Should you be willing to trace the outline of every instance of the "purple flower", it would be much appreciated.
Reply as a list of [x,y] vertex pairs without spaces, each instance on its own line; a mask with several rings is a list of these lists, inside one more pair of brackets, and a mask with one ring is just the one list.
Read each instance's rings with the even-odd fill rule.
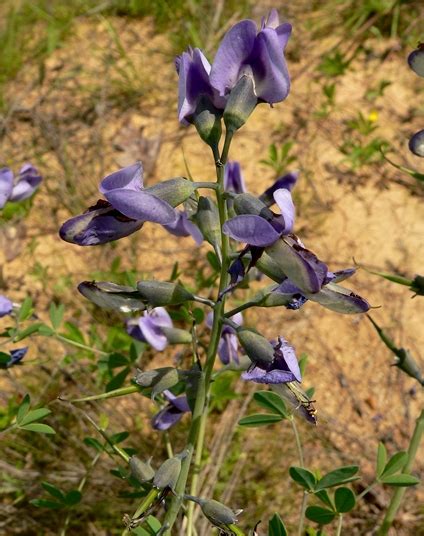
[[[239,348],[238,339],[234,328],[225,324],[222,329],[220,339],[218,345],[218,354],[221,361],[225,366],[232,362],[239,364],[238,350]],[[237,313],[229,319],[241,326],[243,323],[243,318],[241,313]],[[209,329],[212,329],[213,318],[213,314],[211,311],[206,318],[206,324]]]
[[250,369],[241,375],[244,380],[252,381],[257,383],[272,384],[276,384],[285,383],[293,381],[297,381],[301,382],[301,374],[294,349],[283,337],[278,337],[278,343],[273,343],[274,351],[274,359],[266,369],[254,364]]
[[269,246],[276,242],[282,236],[290,234],[293,230],[295,215],[295,210],[290,191],[284,187],[276,190],[273,194],[274,199],[281,211],[281,215],[275,215],[269,220],[260,215],[254,214],[242,214],[228,220],[223,226],[223,232],[235,240],[248,244],[252,246],[263,247]]
[[177,211],[177,219],[172,224],[164,225],[163,226],[170,234],[181,237],[191,236],[199,247],[203,241],[203,236],[198,227],[194,223],[190,221],[186,212],[184,211]]
[[211,70],[210,79],[211,85],[216,88],[221,96],[227,96],[243,76],[251,77],[256,97],[262,101],[270,104],[282,101],[287,97],[290,89],[290,80],[284,56],[284,50],[291,33],[291,24],[285,23],[280,25],[277,11],[273,9],[270,13],[267,20],[263,20],[259,33],[253,20],[244,20],[238,23],[227,32],[218,50]]
[[131,319],[127,321],[127,331],[129,335],[138,340],[149,343],[154,348],[159,351],[163,351],[169,343],[162,328],[173,328],[172,320],[164,307],[157,307],[155,308],[144,312],[142,316],[137,319]]
[[91,207],[83,214],[72,218],[63,224],[59,232],[63,240],[83,246],[90,246],[109,242],[127,236],[140,229],[145,221],[149,221],[164,224],[171,224],[175,222],[177,215],[173,207],[167,202],[144,190],[143,183],[143,169],[141,161],[133,165],[122,169],[104,178],[99,187],[100,192],[106,197],[107,201],[99,200],[95,206]]
[[10,353],[10,359],[8,363],[6,364],[7,368],[9,368],[19,363],[25,356],[28,350],[28,347],[23,347],[23,348],[11,350]]
[[226,191],[231,191],[237,193],[243,193],[247,191],[244,180],[241,170],[240,163],[236,161],[230,161],[225,165],[224,178],[224,187]]
[[0,318],[5,316],[11,314],[11,313],[13,309],[13,304],[8,298],[3,295],[0,295]]
[[7,201],[15,202],[24,200],[30,197],[35,191],[41,182],[42,178],[35,167],[28,163],[22,166],[19,172],[19,176],[15,179],[12,171],[7,167],[0,169],[0,209],[3,208]]
[[176,396],[169,390],[165,390],[163,394],[169,403],[152,418],[152,427],[157,430],[161,431],[165,431],[167,430],[179,422],[184,414],[190,411],[186,395]]
[[192,118],[196,111],[201,97],[206,97],[215,108],[219,109],[224,109],[225,105],[225,101],[212,86],[209,79],[209,75],[211,70],[211,66],[201,50],[197,48],[193,49],[189,48],[186,52],[176,58],[176,67],[179,79],[178,118],[182,124],[187,125],[192,122]]
[[295,185],[298,179],[299,172],[295,171],[296,172],[290,172],[278,178],[271,187],[268,188],[259,198],[266,206],[270,206],[274,204],[275,200],[273,194],[279,189],[283,188],[291,191]]

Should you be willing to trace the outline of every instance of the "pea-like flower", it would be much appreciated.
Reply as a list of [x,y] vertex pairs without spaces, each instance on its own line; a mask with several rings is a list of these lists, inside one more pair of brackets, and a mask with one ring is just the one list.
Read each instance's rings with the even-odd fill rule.
[[[239,364],[238,352],[239,348],[238,340],[235,329],[231,326],[224,323],[218,345],[218,355],[222,363],[226,365],[233,362]],[[239,326],[243,325],[243,318],[241,313],[237,313],[229,319]],[[213,314],[211,311],[206,318],[206,324],[209,329],[212,329],[213,318]]]
[[5,316],[10,315],[13,309],[13,305],[12,301],[7,298],[6,296],[2,295],[0,295],[0,318]]
[[198,107],[199,102],[202,97],[206,97],[216,109],[224,109],[226,100],[219,96],[218,92],[211,84],[209,78],[212,67],[200,49],[197,48],[189,49],[176,58],[176,67],[179,79],[178,118],[182,124],[187,125],[192,122],[192,118]]
[[63,224],[60,230],[60,237],[66,241],[83,246],[97,245],[122,238],[140,229],[145,221],[159,223],[164,225],[174,223],[177,217],[177,213],[169,203],[158,196],[145,190],[143,183],[143,169],[141,161],[111,174],[102,180],[99,189],[108,201],[100,200],[85,213],[72,218]]
[[277,343],[272,343],[274,351],[274,359],[267,365],[261,362],[261,365],[255,364],[247,371],[241,375],[244,380],[252,381],[257,383],[272,384],[278,384],[296,381],[301,382],[301,374],[294,348],[282,337],[279,337]]
[[43,179],[36,168],[27,162],[21,168],[17,177],[15,177],[12,171],[7,167],[0,169],[0,209],[2,209],[8,201],[16,202],[18,201],[22,201],[32,196],[35,191]]
[[225,165],[224,176],[224,187],[226,191],[231,191],[237,193],[242,193],[247,192],[244,179],[241,170],[240,163],[237,161],[230,161]]
[[243,76],[251,78],[253,82],[253,90],[257,98],[261,101],[271,104],[283,101],[288,95],[290,88],[290,80],[284,56],[284,51],[291,33],[291,25],[287,23],[280,24],[277,11],[273,9],[266,20],[262,20],[261,28],[258,33],[256,23],[252,20],[244,20],[238,23],[227,32],[218,50],[211,69],[210,78],[211,85],[216,88],[221,96],[228,96],[232,90]]
[[167,430],[179,422],[184,414],[190,412],[190,408],[185,394],[178,396],[174,395],[170,390],[166,390],[162,393],[168,402],[169,403],[152,418],[152,427],[157,430],[161,431],[165,431]]
[[175,236],[184,237],[191,236],[194,240],[199,247],[203,241],[203,236],[197,225],[192,222],[185,211],[177,211],[177,219],[173,223],[164,225],[163,226],[169,233]]
[[172,328],[173,324],[171,319],[165,308],[161,307],[157,307],[145,312],[142,316],[137,319],[131,319],[127,321],[127,331],[129,335],[138,340],[149,343],[154,348],[159,351],[163,351],[168,344],[168,340],[162,328]]

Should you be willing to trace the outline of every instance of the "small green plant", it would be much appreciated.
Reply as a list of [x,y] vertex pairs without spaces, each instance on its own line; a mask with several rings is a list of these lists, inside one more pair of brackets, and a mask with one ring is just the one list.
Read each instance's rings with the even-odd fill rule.
[[274,170],[276,176],[282,175],[291,163],[296,162],[296,157],[290,154],[294,144],[292,141],[285,142],[278,148],[276,144],[271,144],[268,149],[268,158],[260,161],[260,163],[269,167]]

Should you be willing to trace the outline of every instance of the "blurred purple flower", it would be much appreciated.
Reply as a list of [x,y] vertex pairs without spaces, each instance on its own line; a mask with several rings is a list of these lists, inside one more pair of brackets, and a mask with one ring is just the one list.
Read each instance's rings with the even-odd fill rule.
[[285,383],[293,381],[297,381],[301,382],[301,374],[294,349],[283,337],[278,337],[278,343],[273,343],[274,351],[274,358],[270,365],[265,369],[255,365],[241,375],[244,380],[252,381],[257,383],[272,384],[276,384]]
[[221,96],[227,96],[243,76],[252,78],[255,95],[260,100],[271,104],[282,101],[287,97],[290,89],[290,80],[284,56],[284,50],[291,33],[291,24],[285,23],[280,25],[277,11],[273,9],[266,20],[262,20],[261,28],[258,33],[255,22],[251,20],[244,20],[238,23],[227,32],[218,50],[211,69],[210,80],[212,86],[218,90]]
[[170,234],[181,237],[191,236],[199,247],[203,241],[203,236],[198,227],[194,223],[190,221],[185,211],[177,211],[177,218],[174,223],[170,224],[164,225],[163,226]]
[[129,319],[127,322],[127,331],[129,335],[138,340],[149,343],[154,348],[159,351],[163,351],[169,343],[162,329],[163,328],[172,328],[173,324],[171,319],[165,308],[161,307],[157,307],[148,311],[145,311],[142,316],[137,319]]
[[226,191],[231,191],[237,193],[242,193],[247,192],[244,179],[241,170],[240,163],[236,161],[230,161],[225,165],[224,176],[224,187]]
[[3,295],[0,295],[0,318],[5,316],[11,314],[11,313],[13,309],[13,303],[8,298]]
[[269,246],[275,242],[282,236],[292,233],[294,224],[295,214],[295,207],[289,190],[285,188],[280,188],[273,193],[273,197],[281,211],[281,215],[274,215],[270,221],[259,215],[251,214],[242,214],[228,220],[223,226],[223,232],[235,240],[252,246],[263,247]]
[[197,48],[193,49],[190,48],[175,59],[176,68],[179,78],[178,118],[182,124],[187,125],[191,122],[192,117],[195,113],[201,97],[207,97],[214,107],[220,110],[225,108],[225,101],[212,86],[209,79],[209,75],[211,70],[211,66],[201,50]]
[[[238,339],[234,328],[225,324],[222,329],[220,339],[218,345],[218,354],[221,361],[225,366],[232,362],[239,364],[238,350],[239,348]],[[243,323],[243,318],[241,313],[237,313],[229,319],[241,326]],[[209,329],[212,329],[213,319],[213,313],[209,312],[206,318],[206,324]]]
[[173,207],[165,201],[145,191],[143,185],[143,169],[141,161],[111,174],[102,180],[99,189],[102,194],[106,197],[107,201],[99,200],[95,206],[91,207],[84,214],[71,218],[63,224],[59,232],[63,240],[83,246],[90,246],[109,242],[127,236],[140,229],[145,221],[149,221],[162,224],[174,224],[177,214]]
[[41,182],[42,178],[35,167],[28,163],[26,163],[20,169],[18,177],[15,178],[12,171],[7,167],[0,169],[0,209],[3,208],[7,201],[17,202],[18,201],[22,201],[32,196],[35,191]]
[[167,430],[179,422],[184,414],[190,411],[186,395],[176,396],[169,390],[164,390],[163,395],[169,403],[153,417],[151,422],[154,429],[161,431],[165,431]]
[[10,353],[10,359],[8,363],[6,364],[7,368],[9,368],[19,363],[25,356],[28,350],[28,347],[23,347],[23,348],[11,350]]
[[276,202],[273,195],[277,190],[283,188],[291,191],[295,185],[297,181],[299,176],[299,172],[295,171],[294,172],[290,172],[276,179],[273,185],[272,185],[262,194],[259,197],[260,200],[266,204],[264,205],[270,206]]

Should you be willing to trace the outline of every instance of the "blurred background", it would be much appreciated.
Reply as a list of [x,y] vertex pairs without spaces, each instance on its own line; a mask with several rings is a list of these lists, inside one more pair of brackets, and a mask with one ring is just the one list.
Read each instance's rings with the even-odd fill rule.
[[[45,179],[33,199],[5,209],[0,218],[0,291],[16,303],[31,295],[37,320],[47,321],[51,302],[65,304],[65,334],[93,351],[79,349],[48,337],[32,336],[24,366],[0,372],[0,424],[6,428],[26,392],[53,411],[48,421],[56,431],[55,437],[21,433],[1,437],[0,484],[0,535],[57,535],[64,516],[61,510],[35,507],[28,502],[43,495],[40,483],[45,480],[67,490],[77,485],[92,462],[93,450],[85,439],[96,434],[78,411],[55,400],[60,395],[69,398],[98,393],[129,381],[134,371],[132,364],[108,362],[108,353],[130,348],[121,317],[100,312],[75,292],[79,281],[93,279],[127,283],[147,277],[169,278],[176,262],[188,285],[210,269],[198,254],[193,262],[191,238],[176,238],[150,224],[127,239],[95,248],[82,248],[62,242],[57,235],[61,222],[96,203],[100,178],[118,168],[143,160],[146,184],[189,173],[198,181],[214,180],[213,160],[193,129],[179,126],[177,119],[177,78],[173,59],[189,45],[201,47],[211,61],[224,32],[243,17],[259,20],[274,6],[294,28],[286,53],[293,86],[288,99],[273,109],[261,104],[234,140],[230,159],[240,160],[249,192],[259,194],[285,171],[300,170],[300,178],[294,193],[298,216],[295,229],[307,245],[335,271],[355,263],[412,278],[424,267],[424,185],[384,160],[381,148],[398,164],[419,170],[422,163],[407,150],[408,138],[423,126],[424,84],[407,66],[406,57],[423,37],[424,14],[420,0],[323,0],[319,1],[183,0],[3,0],[0,5],[0,164],[16,170],[26,161],[36,166]],[[418,384],[390,364],[394,361],[364,316],[342,316],[311,303],[297,312],[275,309],[249,313],[246,321],[270,338],[280,333],[309,358],[305,384],[314,387],[320,422],[317,428],[300,422],[306,465],[324,472],[335,465],[359,464],[365,477],[356,490],[371,481],[377,443],[383,441],[390,453],[405,448],[420,407]],[[286,473],[297,459],[290,428],[278,425],[260,429],[237,428],[239,417],[254,410],[251,387],[230,374],[213,386],[216,395],[200,494],[243,509],[243,526],[250,526],[278,511],[290,529],[296,525],[301,496]],[[74,510],[65,534],[109,535],[122,533],[122,514],[133,510],[134,500],[111,459],[102,455],[91,471],[82,502]],[[350,286],[377,308],[372,314],[399,345],[409,349],[422,364],[424,302],[403,288],[360,269]],[[124,445],[163,460],[166,452],[162,434],[152,431],[148,421],[156,409],[147,399],[136,396],[93,404],[89,409],[114,432],[131,431]],[[346,534],[371,535],[390,497],[391,489],[379,489],[346,520]],[[424,534],[423,489],[409,489],[393,535]],[[154,357],[155,367],[171,362],[173,351],[154,356],[147,348],[140,359],[145,368]],[[171,434],[177,451],[183,445],[189,422],[185,420]]]

